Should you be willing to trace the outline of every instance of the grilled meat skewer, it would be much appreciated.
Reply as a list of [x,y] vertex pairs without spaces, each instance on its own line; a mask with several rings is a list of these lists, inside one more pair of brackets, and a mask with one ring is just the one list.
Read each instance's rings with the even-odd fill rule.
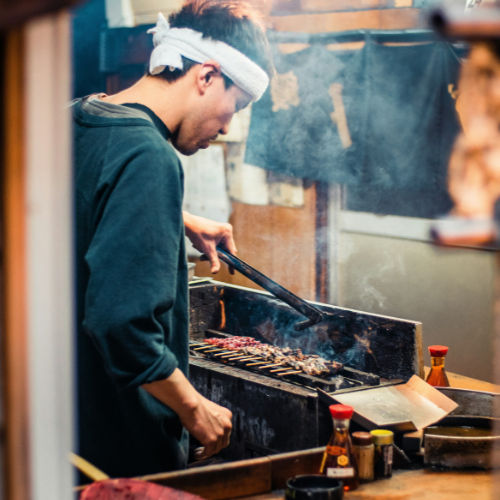
[[[333,361],[329,361],[317,355],[304,355],[300,349],[281,348],[262,343],[250,337],[233,337],[229,339],[211,338],[205,341],[215,347],[231,350],[236,353],[241,353],[248,356],[257,356],[275,365],[286,365],[294,369],[312,376],[328,376],[336,373],[343,368],[343,364]],[[253,364],[246,366],[255,366]]]

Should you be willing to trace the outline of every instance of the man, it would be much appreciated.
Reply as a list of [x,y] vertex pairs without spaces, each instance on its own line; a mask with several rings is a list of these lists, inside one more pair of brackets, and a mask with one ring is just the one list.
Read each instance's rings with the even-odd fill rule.
[[74,103],[76,192],[78,317],[79,454],[111,476],[136,476],[186,467],[187,457],[187,430],[203,445],[196,458],[208,457],[228,445],[231,428],[231,412],[201,397],[188,381],[188,327],[187,265],[184,244],[184,228],[196,248],[207,255],[214,273],[220,268],[215,246],[222,243],[231,252],[236,252],[230,226],[213,222],[181,212],[183,191],[182,167],[170,143],[183,154],[192,154],[208,145],[217,135],[226,133],[233,114],[261,96],[267,86],[272,69],[269,48],[262,28],[250,7],[238,0],[192,0],[170,18],[171,27],[161,15],[154,31],[154,46],[148,74],[132,87],[112,96],[99,95],[81,99]]

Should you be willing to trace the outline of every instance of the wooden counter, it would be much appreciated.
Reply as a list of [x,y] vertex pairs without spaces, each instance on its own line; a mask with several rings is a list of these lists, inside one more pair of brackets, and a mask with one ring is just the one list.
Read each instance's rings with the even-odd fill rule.
[[[500,386],[490,383],[478,380],[464,376],[448,372],[447,373],[448,377],[451,387],[465,389],[469,389],[479,391],[493,392],[500,393]],[[424,367],[426,378],[430,370],[430,367]]]
[[[208,500],[226,500],[237,498],[244,500],[282,500],[284,496],[283,489],[288,478],[300,474],[316,473],[320,464],[323,448],[302,451],[193,469],[182,471],[143,477],[143,479],[198,494]],[[439,472],[422,469],[411,471],[396,471],[391,479],[384,480],[362,485],[356,490],[345,494],[346,500],[486,500],[495,498],[493,491],[493,474],[488,471],[445,471]],[[452,387],[500,393],[500,387],[484,382],[454,374],[447,373]]]
[[[420,471],[397,471],[391,479],[360,486],[357,490],[345,493],[344,498],[348,500],[466,500],[493,500],[492,485],[492,474],[487,472],[431,472],[423,470]],[[283,490],[250,497],[247,497],[241,500],[284,500]]]

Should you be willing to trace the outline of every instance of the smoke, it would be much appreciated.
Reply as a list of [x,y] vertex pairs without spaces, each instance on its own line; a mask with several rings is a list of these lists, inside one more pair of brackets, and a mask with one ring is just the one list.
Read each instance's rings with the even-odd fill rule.
[[381,259],[373,268],[370,272],[362,275],[357,281],[358,299],[360,304],[367,310],[375,310],[373,309],[383,310],[386,303],[387,297],[380,292],[377,288],[378,284],[383,280],[388,280],[395,274],[406,275],[406,270],[401,256],[398,252],[386,250],[381,254],[377,254]]

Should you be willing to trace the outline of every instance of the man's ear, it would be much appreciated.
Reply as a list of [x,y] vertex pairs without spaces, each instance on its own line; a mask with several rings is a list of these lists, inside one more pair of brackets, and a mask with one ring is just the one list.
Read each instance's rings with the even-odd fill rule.
[[221,69],[219,63],[213,60],[209,60],[202,64],[201,65],[197,77],[197,83],[199,91],[203,95],[213,83],[215,78],[222,77]]

